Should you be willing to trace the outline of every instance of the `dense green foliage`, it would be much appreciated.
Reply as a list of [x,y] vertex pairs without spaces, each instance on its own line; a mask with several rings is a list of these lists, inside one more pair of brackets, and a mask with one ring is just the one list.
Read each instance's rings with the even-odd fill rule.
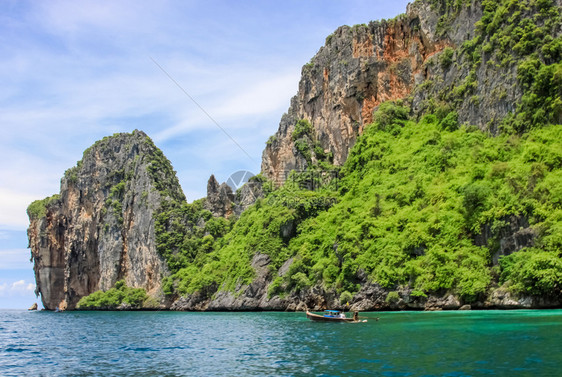
[[312,137],[313,131],[312,125],[306,120],[299,120],[296,124],[294,130],[292,134],[292,139],[295,140],[305,136]]
[[[166,281],[165,292],[169,294],[176,293],[185,294],[197,291],[211,293],[219,288],[233,290],[241,284],[249,284],[255,275],[251,264],[252,258],[256,253],[267,254],[271,259],[271,270],[278,269],[289,257],[288,242],[296,235],[296,227],[303,219],[316,215],[335,203],[335,193],[328,190],[317,192],[299,188],[304,178],[295,176],[291,178],[291,182],[262,199],[243,213],[232,227],[230,220],[212,217],[208,211],[199,209],[191,212],[193,220],[199,221],[199,225],[191,223],[189,232],[181,231],[186,228],[179,223],[175,235],[191,241],[193,248],[178,248],[171,256],[167,256],[168,263],[175,273]],[[192,207],[200,204],[196,202],[184,208]],[[178,245],[182,243],[176,240],[170,244]],[[171,237],[169,230],[165,237]],[[179,259],[183,263],[175,263]],[[159,245],[165,244],[159,240]]]
[[494,51],[497,59],[503,66],[517,62],[517,72],[519,80],[525,91],[524,95],[515,115],[507,119],[504,127],[512,127],[520,133],[531,127],[551,123],[560,123],[562,119],[562,64],[562,37],[552,38],[553,31],[559,27],[561,20],[560,9],[550,0],[521,0],[499,1],[488,0],[483,2],[484,15],[477,25],[478,35],[472,43],[475,47],[473,55],[479,55],[488,51]]
[[[408,109],[387,101],[375,115],[375,120],[358,139],[342,171],[342,178],[320,180],[313,191],[304,189],[305,174],[295,175],[281,188],[274,190],[241,215],[230,231],[226,225],[208,243],[180,253],[185,259],[169,283],[168,293],[186,294],[199,291],[209,295],[219,289],[235,290],[253,279],[252,259],[256,253],[269,255],[271,272],[276,272],[289,259],[286,274],[276,277],[268,289],[271,295],[301,290],[316,285],[336,290],[346,302],[359,288],[359,276],[365,275],[390,290],[407,284],[420,296],[434,292],[451,291],[469,302],[481,296],[496,282],[504,283],[514,291],[534,294],[557,293],[562,285],[562,264],[559,259],[562,245],[562,126],[547,126],[520,136],[505,134],[492,139],[479,130],[458,126],[455,112],[425,116],[418,124],[407,119]],[[536,235],[535,247],[522,250],[502,259],[498,267],[491,262],[513,218],[527,220]],[[486,229],[488,234],[485,242],[479,241]]]
[[44,217],[46,214],[48,205],[53,202],[60,199],[60,194],[56,194],[45,198],[41,200],[35,200],[29,205],[27,209],[27,213],[30,219],[38,219]]
[[180,188],[179,182],[177,178],[176,173],[173,169],[171,162],[167,159],[161,150],[157,148],[149,137],[146,137],[145,142],[150,151],[150,160],[147,169],[149,174],[153,180],[155,188],[160,194],[162,199],[167,202],[167,205],[172,207],[180,205],[185,202],[186,198]]
[[[518,84],[523,90],[523,96],[514,113],[501,120],[501,127],[504,131],[521,133],[535,127],[540,127],[547,123],[562,123],[562,36],[553,37],[562,20],[559,7],[551,0],[511,0],[507,1],[483,0],[482,5],[483,16],[476,24],[476,33],[474,38],[466,41],[457,49],[456,56],[451,48],[445,48],[440,57],[440,63],[444,68],[452,64],[454,54],[461,65],[467,64],[469,72],[462,82],[458,83],[452,90],[442,93],[441,98],[458,105],[468,97],[476,105],[480,99],[476,96],[471,97],[479,84],[478,72],[484,65],[505,73],[516,69]],[[432,1],[442,15],[438,28],[445,34],[450,23],[458,14],[463,6],[468,6],[464,0]],[[507,94],[501,92],[494,95],[500,99]]]
[[443,68],[447,68],[452,64],[453,60],[454,53],[454,49],[450,47],[446,47],[442,52],[439,59],[441,64]]
[[502,269],[501,281],[510,283],[512,290],[524,293],[545,296],[550,296],[559,294],[562,288],[562,259],[560,253],[560,247],[557,252],[545,251],[538,249],[531,249],[512,254],[500,260]]
[[296,122],[295,127],[291,135],[295,148],[302,157],[304,157],[307,162],[308,166],[319,166],[326,168],[330,166],[331,162],[333,162],[333,153],[324,151],[321,145],[317,139],[313,128],[309,121],[305,119],[303,119]]
[[157,307],[157,303],[148,297],[145,290],[141,288],[131,288],[126,286],[123,280],[116,282],[115,287],[104,292],[102,291],[97,291],[89,295],[82,298],[77,305],[77,309],[84,310],[115,310],[120,308],[135,309],[149,309]]
[[203,201],[196,201],[191,204],[185,203],[178,207],[169,208],[159,213],[156,218],[155,232],[158,252],[166,259],[169,268],[173,275],[164,280],[164,293],[169,294],[176,292],[184,294],[204,288],[212,283],[204,284],[193,280],[194,271],[199,271],[209,260],[208,255],[217,248],[216,239],[220,240],[231,228],[231,222],[224,218],[216,218],[207,210],[203,209]]
[[[477,130],[463,128],[452,131],[431,114],[417,124],[400,119],[384,127],[373,125],[359,138],[344,167],[340,202],[328,211],[303,223],[291,246],[304,265],[301,269],[313,284],[322,283],[340,290],[356,290],[356,274],[359,269],[366,271],[374,280],[387,288],[406,283],[421,291],[454,290],[467,301],[486,291],[495,273],[492,268],[491,255],[498,251],[501,233],[512,216],[526,218],[541,236],[542,251],[558,259],[562,245],[556,231],[560,227],[562,171],[562,126],[550,126],[521,137],[506,135],[492,139]],[[522,287],[532,291],[543,282],[523,278],[508,271],[502,271],[503,281],[513,281],[518,291]],[[487,245],[477,246],[475,240],[486,226],[492,228],[492,236]],[[559,284],[562,270],[555,264],[550,267],[557,271]],[[526,253],[538,253],[538,249],[529,249]],[[524,264],[528,262],[524,259],[517,259]]]

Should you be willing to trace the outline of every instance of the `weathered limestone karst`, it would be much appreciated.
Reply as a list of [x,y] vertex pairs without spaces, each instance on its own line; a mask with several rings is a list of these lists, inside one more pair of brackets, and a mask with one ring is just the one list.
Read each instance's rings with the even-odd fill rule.
[[[497,132],[498,121],[515,110],[522,95],[517,78],[517,62],[499,67],[490,56],[483,54],[481,63],[475,68],[461,46],[476,35],[476,23],[482,16],[482,0],[465,1],[453,14],[443,13],[450,2],[419,0],[409,5],[406,13],[394,19],[338,28],[303,69],[298,91],[280,122],[278,131],[268,141],[262,157],[262,174],[279,185],[291,170],[302,170],[319,158],[316,152],[307,157],[297,147],[294,132],[297,121],[306,120],[313,129],[302,138],[337,166],[344,163],[358,136],[373,119],[373,114],[380,104],[389,100],[402,100],[410,107],[412,119],[434,111],[436,106],[446,106],[451,95],[470,75],[476,84],[468,93],[455,98],[450,110],[457,111],[459,123],[475,125],[492,133]],[[130,287],[142,287],[165,307],[175,310],[294,310],[336,308],[343,306],[338,292],[316,285],[281,297],[269,294],[268,287],[274,279],[287,273],[294,258],[289,259],[276,271],[271,268],[271,258],[257,251],[250,262],[256,276],[250,284],[237,286],[234,292],[219,289],[209,294],[199,291],[166,299],[162,295],[162,278],[169,276],[166,263],[157,251],[155,229],[158,213],[186,201],[169,162],[144,133],[137,131],[107,138],[90,147],[76,167],[69,170],[61,181],[61,194],[46,203],[45,215],[30,216],[31,224],[28,232],[38,291],[46,309],[73,309],[80,298],[100,289],[106,290],[122,279]],[[457,309],[463,304],[449,292],[438,292],[427,297],[416,296],[408,286],[390,290],[372,282],[363,271],[357,271],[357,278],[361,288],[353,298],[353,308],[358,310]],[[203,206],[216,217],[236,218],[270,188],[262,186],[263,177],[257,177],[235,192],[225,183],[221,184],[211,175]],[[474,236],[474,245],[487,246],[492,242],[499,242],[499,249],[492,257],[492,263],[497,264],[500,257],[534,245],[538,230],[532,227],[525,217],[505,217],[505,226],[493,230],[490,224],[483,224],[481,234]],[[509,308],[560,307],[560,299],[516,297],[500,288],[471,304],[472,308]],[[193,232],[194,228],[204,229],[204,219],[188,224],[177,211],[167,225],[171,233]],[[288,222],[281,228],[282,236],[288,239],[295,235],[296,225]],[[452,55],[448,64],[442,59],[445,51]],[[558,7],[562,7],[562,0],[553,0]],[[392,290],[393,300],[386,300]],[[555,32],[562,34],[560,25]]]
[[296,122],[302,119],[308,120],[314,128],[316,139],[324,150],[333,153],[333,164],[342,165],[358,135],[365,125],[372,122],[373,110],[384,101],[406,98],[416,85],[426,79],[428,73],[424,63],[434,55],[453,43],[449,38],[436,35],[435,30],[439,17],[430,6],[418,3],[409,6],[407,14],[391,21],[378,21],[352,27],[342,26],[326,39],[326,43],[303,69],[297,95],[292,98],[289,110],[282,118],[277,133],[271,137],[263,153],[262,164],[262,173],[277,182],[283,182],[285,171],[305,169],[307,160],[299,154],[293,143],[292,136]]
[[161,280],[167,273],[166,263],[156,250],[155,235],[155,216],[165,203],[186,200],[169,162],[162,153],[142,131],[135,131],[130,134],[117,134],[99,141],[86,151],[77,166],[67,171],[61,181],[60,198],[52,200],[46,205],[45,216],[37,218],[31,216],[28,234],[36,278],[37,290],[46,309],[74,309],[80,298],[98,290],[106,290],[114,286],[115,282],[123,279],[128,286],[145,289],[151,297],[161,300]]
[[214,175],[211,175],[207,184],[207,194],[204,207],[208,210],[216,217],[223,217],[227,218],[231,216],[239,217],[241,213],[255,202],[259,198],[263,197],[263,183],[255,179],[251,179],[238,189],[236,193],[233,193],[232,188],[226,183],[219,184]]
[[205,208],[209,210],[215,217],[227,217],[233,214],[234,200],[235,198],[231,188],[225,183],[219,184],[214,175],[211,175],[207,184],[207,195],[205,203]]
[[[327,153],[332,153],[334,165],[342,165],[355,141],[366,125],[373,121],[373,113],[382,102],[389,100],[403,100],[411,109],[413,118],[435,110],[435,106],[446,106],[454,100],[454,107],[460,124],[474,125],[493,134],[498,132],[499,123],[507,114],[515,112],[523,93],[517,77],[517,65],[515,61],[499,68],[493,55],[482,56],[478,67],[472,66],[472,56],[460,47],[476,36],[476,25],[483,13],[481,0],[474,0],[453,12],[442,8],[447,5],[428,1],[417,1],[409,4],[406,13],[392,20],[371,22],[367,25],[342,26],[326,39],[326,43],[303,69],[298,91],[292,99],[287,113],[283,115],[277,132],[269,139],[262,158],[262,174],[278,183],[284,182],[289,170],[303,170],[316,159],[313,153],[311,161],[300,153],[292,136],[297,122],[303,119],[309,121],[314,130],[314,141]],[[464,84],[468,77],[474,82],[470,89],[458,95],[454,91]],[[445,65],[440,58],[446,48],[452,55],[452,63]],[[558,28],[555,35],[562,33],[562,28]]]

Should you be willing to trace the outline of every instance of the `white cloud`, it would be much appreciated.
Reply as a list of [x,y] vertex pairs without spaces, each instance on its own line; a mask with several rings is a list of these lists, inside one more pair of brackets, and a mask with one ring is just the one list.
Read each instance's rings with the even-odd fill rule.
[[48,3],[39,3],[40,7],[36,8],[38,17],[52,30],[64,34],[81,32],[84,28],[92,27],[96,29],[104,29],[117,30],[122,29],[122,25],[127,25],[131,23],[131,19],[135,14],[133,4],[128,4],[124,2],[115,2],[83,1],[79,3],[71,1],[51,1]]
[[32,264],[30,261],[30,250],[26,249],[7,249],[5,250],[0,250],[0,270],[23,270],[32,268]]
[[[14,230],[25,229],[29,223],[26,211],[27,206],[33,201],[37,199],[43,199],[30,194],[19,192],[4,188],[0,188],[0,227]],[[2,263],[0,260],[0,267]]]
[[5,282],[0,284],[0,297],[12,297],[16,296],[27,295],[34,292],[35,288],[35,284],[28,282],[24,280],[19,280],[11,283]]
[[269,77],[262,81],[258,81],[254,85],[247,87],[239,87],[234,96],[230,97],[226,103],[218,109],[217,115],[224,118],[261,115],[265,113],[276,112],[283,108],[284,109],[288,108],[289,100],[296,92],[299,76],[294,72],[289,72]]
[[168,80],[170,84],[170,92],[167,96],[175,96],[183,100],[183,103],[176,105],[184,111],[174,111],[180,117],[177,123],[158,132],[154,137],[155,141],[163,142],[199,129],[215,128],[222,133],[212,120],[217,122],[223,128],[228,124],[230,129],[241,128],[249,129],[252,125],[247,118],[251,118],[276,115],[288,108],[289,100],[296,92],[298,81],[297,70],[288,70],[284,72],[252,71],[240,68],[235,75],[229,77],[226,71],[214,72],[209,78],[220,76],[224,78],[221,82],[214,83],[218,93],[211,93],[212,100],[201,100],[202,96],[195,92],[185,84],[185,80],[175,77],[176,73],[170,70],[166,71],[197,104],[196,104],[163,73],[163,80]]

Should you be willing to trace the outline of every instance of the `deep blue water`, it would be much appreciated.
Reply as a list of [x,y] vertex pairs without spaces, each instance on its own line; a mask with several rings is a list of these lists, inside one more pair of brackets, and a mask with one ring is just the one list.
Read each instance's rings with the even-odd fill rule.
[[0,311],[0,376],[290,376],[342,376],[562,376],[562,310],[539,311],[408,312],[386,313],[365,313],[370,317],[380,317],[379,322],[369,319],[367,323],[349,324],[315,323],[306,319],[304,313],[189,313],[167,312],[72,312],[62,313],[15,311]]

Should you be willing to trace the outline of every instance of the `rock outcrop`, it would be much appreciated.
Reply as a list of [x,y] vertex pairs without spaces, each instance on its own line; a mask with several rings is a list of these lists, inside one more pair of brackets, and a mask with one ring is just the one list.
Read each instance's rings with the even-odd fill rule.
[[411,289],[405,288],[394,291],[386,289],[375,283],[368,282],[361,285],[361,289],[353,297],[348,306],[346,302],[342,302],[334,290],[326,290],[317,286],[301,290],[283,297],[268,295],[268,287],[271,282],[271,273],[268,269],[268,259],[266,255],[256,254],[252,262],[257,274],[256,278],[250,285],[239,287],[236,293],[228,291],[219,291],[213,298],[199,292],[190,295],[181,297],[172,304],[170,309],[177,311],[303,311],[307,310],[320,311],[330,308],[335,309],[357,311],[391,311],[412,310],[435,311],[445,310],[496,309],[535,309],[558,308],[562,305],[560,299],[555,297],[517,296],[501,288],[492,290],[488,296],[479,301],[464,304],[453,292],[436,293],[425,296],[417,296]]
[[497,266],[500,257],[507,256],[526,247],[533,247],[538,232],[530,226],[527,218],[523,217],[510,216],[505,218],[503,222],[503,226],[496,227],[493,232],[491,225],[487,224],[482,226],[480,234],[475,237],[474,242],[476,246],[489,246],[492,240],[499,243],[499,248],[492,257],[493,264]]
[[165,203],[185,198],[169,162],[162,153],[142,131],[135,131],[131,134],[118,134],[103,139],[84,152],[83,159],[62,178],[60,196],[45,204],[44,216],[36,217],[30,213],[31,222],[28,233],[37,285],[36,293],[40,294],[45,309],[74,309],[80,298],[99,290],[106,290],[114,286],[118,280],[124,280],[128,286],[145,289],[149,295],[161,301],[161,280],[167,273],[166,263],[156,250],[155,235],[155,216]]
[[205,203],[205,208],[211,212],[215,217],[228,217],[233,214],[234,200],[234,195],[231,188],[225,183],[219,184],[214,175],[211,175],[207,184],[207,195]]
[[226,183],[219,184],[213,174],[207,182],[207,194],[205,201],[204,208],[210,211],[216,217],[223,217],[228,218],[232,216],[238,216],[258,199],[263,197],[263,186],[262,182],[255,180],[258,178],[252,178],[241,187],[234,194],[231,187]]

